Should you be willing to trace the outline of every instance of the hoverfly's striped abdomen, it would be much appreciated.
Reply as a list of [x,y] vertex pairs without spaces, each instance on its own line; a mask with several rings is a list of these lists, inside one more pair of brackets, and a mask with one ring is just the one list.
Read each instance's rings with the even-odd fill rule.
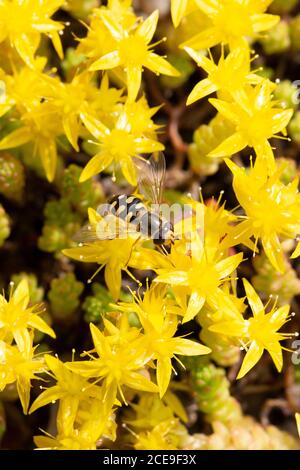
[[147,212],[147,209],[140,199],[134,196],[130,195],[129,196],[125,195],[119,195],[113,197],[109,202],[110,212],[116,216],[131,223],[135,222],[136,218],[140,217],[143,213]]
[[109,202],[109,212],[135,226],[137,231],[148,237],[151,237],[158,232],[161,225],[161,221],[159,216],[147,208],[140,199],[134,196],[119,195],[112,198]]

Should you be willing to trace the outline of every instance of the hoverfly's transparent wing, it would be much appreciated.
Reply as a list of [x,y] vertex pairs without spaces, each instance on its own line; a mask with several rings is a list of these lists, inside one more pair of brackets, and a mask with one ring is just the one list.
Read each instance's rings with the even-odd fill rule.
[[72,240],[78,243],[82,244],[87,243],[91,243],[96,241],[99,240],[94,226],[93,226],[89,224],[85,225],[78,231],[73,235]]
[[83,227],[74,235],[73,240],[79,243],[91,243],[97,241],[117,239],[123,239],[134,236],[139,235],[139,233],[136,226],[127,221],[121,219],[112,214],[108,214],[96,223],[92,225],[88,224]]
[[138,160],[136,164],[138,171],[138,187],[141,194],[144,195],[147,200],[156,204],[160,204],[162,200],[162,196],[165,179],[166,169],[166,164],[164,155],[162,152],[158,152],[151,155],[150,160]]

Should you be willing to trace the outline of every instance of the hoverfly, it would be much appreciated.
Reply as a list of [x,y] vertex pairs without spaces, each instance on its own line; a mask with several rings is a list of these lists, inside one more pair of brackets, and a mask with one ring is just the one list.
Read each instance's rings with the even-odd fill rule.
[[82,243],[92,241],[119,238],[138,234],[142,237],[153,240],[154,244],[159,245],[167,245],[173,242],[174,238],[174,234],[173,223],[161,214],[160,208],[166,172],[166,167],[165,158],[162,153],[152,154],[149,160],[137,160],[136,165],[138,172],[138,191],[151,205],[150,209],[138,196],[122,194],[114,196],[105,204],[96,209],[101,219],[95,228],[90,225],[84,227],[75,235],[74,240]]

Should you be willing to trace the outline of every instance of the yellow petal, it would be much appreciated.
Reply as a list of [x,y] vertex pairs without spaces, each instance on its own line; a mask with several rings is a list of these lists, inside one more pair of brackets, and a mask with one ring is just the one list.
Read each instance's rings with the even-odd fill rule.
[[86,246],[66,249],[62,250],[63,254],[75,260],[83,262],[98,262],[100,263],[106,260],[107,255],[104,251],[103,246],[98,246],[97,244],[93,244],[90,246]]
[[294,111],[291,109],[286,109],[288,110],[278,111],[272,118],[272,130],[273,134],[276,134],[284,130],[290,121],[293,115]]
[[39,436],[35,436],[34,435],[33,440],[38,449],[49,449],[56,448],[57,444],[57,441],[56,441],[50,437],[41,435]]
[[137,30],[136,34],[143,38],[146,42],[148,44],[152,39],[154,35],[156,29],[159,16],[159,12],[160,11],[156,10],[145,20],[144,20]]
[[262,76],[257,75],[253,73],[249,73],[246,77],[247,81],[253,85],[257,85],[261,84],[262,80],[264,80]]
[[82,122],[89,132],[97,139],[101,140],[104,136],[108,130],[106,126],[103,124],[91,114],[90,114],[88,110],[86,109],[80,113],[80,118]]
[[201,80],[198,84],[197,83],[189,95],[187,99],[187,100],[186,104],[189,105],[202,98],[216,91],[219,88],[208,79],[203,79],[205,80]]
[[210,48],[214,46],[222,41],[222,37],[220,33],[216,27],[212,27],[204,30],[194,36],[180,45],[180,48],[188,47],[197,50]]
[[[225,60],[228,67],[232,68],[232,70],[243,71],[244,73],[245,74],[250,71],[250,52],[249,48],[245,48],[241,47],[243,48],[238,48],[234,50],[228,55],[227,56]],[[262,79],[262,77],[260,81],[264,80]]]
[[57,337],[56,336],[52,328],[49,326],[47,324],[42,318],[37,315],[33,315],[28,323],[28,325],[52,337],[53,338]]
[[123,37],[123,32],[122,27],[118,21],[116,15],[112,14],[113,13],[109,10],[101,9],[102,10],[98,10],[100,15],[101,19],[113,37],[114,39],[119,40]]
[[63,29],[63,25],[61,23],[50,20],[52,19],[46,20],[46,18],[43,18],[43,21],[32,25],[33,29],[34,29],[37,31],[45,33],[55,31],[59,31]]
[[217,67],[212,60],[211,60],[204,55],[204,51],[196,51],[193,49],[188,47],[184,47],[184,49],[193,59],[197,64],[197,65],[205,70],[205,72],[209,74],[217,70]]
[[257,157],[255,166],[258,167],[258,164],[260,164],[266,168],[267,168],[270,174],[273,174],[276,168],[276,165],[273,151],[271,146],[268,140],[264,140],[266,141],[256,143],[254,147],[255,152]]
[[23,413],[27,415],[29,405],[30,395],[30,380],[29,380],[23,376],[19,376],[17,380],[17,389],[20,400],[22,405]]
[[256,364],[260,359],[263,353],[263,348],[254,341],[251,344],[251,345],[244,358],[242,365],[238,374],[237,379],[241,378],[249,372]]
[[208,330],[213,332],[218,333],[222,335],[229,336],[238,337],[240,338],[244,336],[245,332],[245,326],[244,321],[242,316],[240,316],[240,320],[238,321],[234,321],[233,319],[220,322],[214,324],[210,326],[209,326]]
[[231,156],[236,153],[238,152],[247,146],[247,142],[243,136],[239,133],[237,132],[232,135],[226,139],[218,146],[212,151],[207,156],[215,158],[219,158],[227,156]]
[[154,152],[163,151],[165,147],[164,146],[163,144],[155,140],[151,139],[140,138],[135,140],[137,153],[150,153]]
[[139,373],[131,371],[126,374],[126,385],[131,388],[142,391],[150,392],[154,393],[158,391],[158,387],[152,382],[143,375]]
[[283,273],[285,270],[286,266],[285,266],[283,250],[279,240],[276,234],[274,234],[267,237],[262,237],[262,245],[266,255],[271,263],[277,271]]
[[76,114],[75,113],[71,113],[69,114],[64,116],[63,121],[63,127],[67,138],[73,147],[77,152],[79,151],[79,147],[77,142],[79,134],[79,128],[80,128],[78,119]]
[[94,225],[101,221],[102,219],[102,217],[98,214],[96,210],[92,208],[88,208],[88,217],[90,224]]
[[281,372],[283,364],[283,361],[282,348],[279,342],[279,341],[269,344],[267,344],[266,348],[272,358],[273,361],[278,372]]
[[67,363],[67,367],[72,371],[84,377],[88,378],[95,377],[99,377],[99,372],[100,368],[99,364],[97,360],[93,361],[78,361]]
[[[4,309],[8,304],[8,303],[4,296],[0,294],[0,310]],[[2,321],[1,324],[2,326]]]
[[120,65],[122,63],[121,62],[118,51],[113,51],[103,56],[99,59],[94,62],[89,68],[90,71],[105,70],[111,69],[116,67]]
[[223,160],[229,168],[235,177],[236,175],[238,176],[242,174],[244,174],[245,171],[244,168],[243,168],[239,166],[231,160],[227,158]]
[[170,382],[171,378],[172,367],[171,364],[171,359],[168,357],[162,357],[157,360],[157,381],[159,390],[160,398],[162,398],[166,391]]
[[54,179],[56,170],[57,160],[57,150],[55,140],[43,139],[38,144],[38,152],[42,162],[44,170],[46,174],[48,181],[52,182]]
[[[20,32],[21,34],[14,38],[14,45],[17,51],[20,56],[29,67],[33,67],[34,63],[34,56],[36,49],[34,42],[29,39],[28,35],[25,34]],[[36,36],[36,37],[40,38],[40,35],[37,31]]]
[[297,426],[299,436],[300,438],[300,413],[296,413],[295,415]]
[[276,329],[280,329],[286,321],[287,321],[290,308],[290,306],[288,305],[284,305],[271,314],[271,320],[270,320],[274,325]]
[[185,323],[193,319],[199,312],[203,306],[205,302],[205,297],[202,296],[196,292],[193,292],[190,297],[189,300],[186,312],[183,318],[182,323]]
[[[13,104],[10,104],[0,103],[0,117],[1,117],[5,114],[12,108]],[[3,96],[3,101],[5,98],[5,96]]]
[[256,15],[252,15],[251,19],[253,23],[253,29],[255,33],[268,30],[275,26],[280,20],[280,17],[276,15],[266,14],[254,14]]
[[164,399],[167,404],[169,407],[173,412],[175,414],[185,423],[189,422],[188,421],[188,417],[185,409],[178,397],[172,391],[168,390],[165,394]]
[[63,392],[59,386],[55,385],[51,387],[39,394],[38,396],[31,406],[29,411],[29,415],[35,411],[40,408],[49,404],[54,401],[56,401],[60,398],[63,393]]
[[195,2],[200,9],[206,14],[208,15],[212,15],[217,12],[218,8],[218,3],[220,2],[213,0],[195,0]]
[[58,358],[53,356],[49,354],[45,354],[44,357],[46,363],[48,367],[53,373],[56,377],[57,379],[62,380],[64,379],[63,373],[62,373],[64,366],[64,365]]
[[272,97],[272,92],[275,90],[274,85],[270,80],[264,79],[259,86],[258,86],[254,89],[253,90],[254,94],[252,100],[253,98],[253,103],[256,108],[258,109],[262,109],[269,104],[270,100]]
[[57,31],[53,31],[51,34],[51,40],[55,50],[57,53],[60,59],[63,60],[64,56],[61,39],[59,34]]
[[31,347],[32,342],[31,339],[29,332],[26,328],[21,328],[23,329],[13,330],[13,337],[18,347],[19,351],[26,353],[24,354],[29,354]]
[[190,356],[199,355],[209,354],[211,351],[211,349],[201,344],[194,341],[182,338],[174,338],[174,345],[175,343],[174,352],[175,354],[182,355]]
[[292,259],[296,258],[300,256],[300,242],[299,242],[296,247],[296,248],[292,254],[291,257]]
[[129,101],[135,101],[136,98],[138,94],[141,83],[142,72],[142,68],[140,67],[132,67],[128,66],[127,69],[127,79],[128,97]]
[[264,306],[260,298],[252,286],[247,279],[244,278],[243,281],[244,286],[248,302],[255,317],[257,315],[264,311]]
[[164,75],[173,76],[180,76],[180,72],[168,62],[163,58],[156,54],[152,52],[150,52],[144,62],[144,66],[148,68],[155,73],[164,74]]
[[[192,231],[191,236],[191,248],[190,246],[191,251],[192,261],[198,263],[200,263],[202,259],[205,254],[203,243],[203,241],[201,237],[197,231]],[[204,218],[204,213],[203,216]]]
[[272,2],[274,0],[250,0],[249,5],[251,5],[253,11],[256,11],[261,13],[265,11],[269,6]]
[[29,293],[29,289],[28,280],[24,277],[19,283],[15,289],[13,293],[13,299],[14,303],[18,304],[22,309],[26,309],[28,305],[30,300]]
[[106,265],[105,270],[105,281],[108,288],[115,302],[119,299],[121,286],[121,270],[116,261],[115,263],[110,263]]
[[154,280],[154,282],[160,282],[167,283],[173,285],[188,285],[188,277],[186,272],[184,271],[176,271],[172,272],[163,274],[159,274]]
[[208,100],[218,111],[219,113],[234,124],[238,124],[239,122],[239,117],[234,111],[232,104],[219,99],[212,98]]
[[216,264],[215,268],[219,275],[221,279],[223,279],[230,275],[234,271],[235,271],[243,259],[243,253],[238,253],[238,254],[231,256],[228,257],[223,260],[222,260]]
[[90,323],[90,329],[94,345],[99,356],[108,351],[107,346],[104,335],[100,329],[94,325],[95,324]]
[[113,159],[111,155],[100,152],[100,153],[96,154],[87,164],[80,175],[79,182],[83,182],[92,177],[100,173],[108,167],[111,163]]
[[188,0],[171,0],[171,15],[174,26],[177,27],[181,21],[185,13],[187,6]]
[[252,222],[248,220],[243,221],[245,222],[241,222],[234,226],[230,232],[230,237],[225,237],[221,242],[219,246],[220,252],[241,243],[248,247],[253,253],[258,253],[258,249],[256,245],[250,238],[253,234]]
[[3,138],[0,142],[0,150],[8,149],[17,147],[22,145],[32,140],[32,132],[26,127],[22,127],[15,130]]
[[[119,330],[120,329],[113,324],[113,323],[108,320],[104,318],[103,321],[105,329],[109,334],[109,335],[113,335],[118,334]],[[120,305],[120,304],[121,303],[117,304]],[[123,318],[125,318],[124,316]]]
[[139,251],[134,251],[131,258],[129,262],[129,266],[138,269],[148,270],[149,269],[157,269],[162,267],[166,265],[166,257],[160,253],[151,249],[144,248]]
[[136,168],[131,158],[129,158],[121,162],[121,169],[123,174],[126,179],[132,186],[136,186],[137,184],[137,175]]
[[246,113],[248,113],[249,107],[249,98],[245,89],[240,89],[236,88],[230,91],[231,96],[233,97],[235,102],[239,103],[239,106],[243,108]]
[[74,427],[74,423],[77,414],[79,402],[79,397],[69,394],[69,395],[60,400],[58,412],[57,417],[57,423],[66,435],[68,435],[73,431]]

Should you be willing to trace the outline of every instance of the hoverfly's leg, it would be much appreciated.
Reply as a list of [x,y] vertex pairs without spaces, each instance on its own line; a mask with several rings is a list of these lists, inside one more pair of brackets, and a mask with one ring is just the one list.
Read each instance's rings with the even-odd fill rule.
[[[141,226],[140,222],[136,222],[138,223],[135,225],[137,233],[141,232]],[[140,236],[139,238],[141,238]]]
[[133,250],[136,245],[141,238],[141,235],[139,235],[132,245],[128,259],[125,265],[126,266],[127,266],[132,255]]
[[168,256],[169,254],[165,246],[163,245],[159,245],[158,248],[159,251],[164,255]]
[[126,263],[126,268],[124,270],[132,280],[133,280],[140,286],[143,284],[137,279],[134,276],[128,269],[127,266],[132,254],[134,248],[138,242],[141,238],[141,234],[134,242],[131,248],[129,257]]

